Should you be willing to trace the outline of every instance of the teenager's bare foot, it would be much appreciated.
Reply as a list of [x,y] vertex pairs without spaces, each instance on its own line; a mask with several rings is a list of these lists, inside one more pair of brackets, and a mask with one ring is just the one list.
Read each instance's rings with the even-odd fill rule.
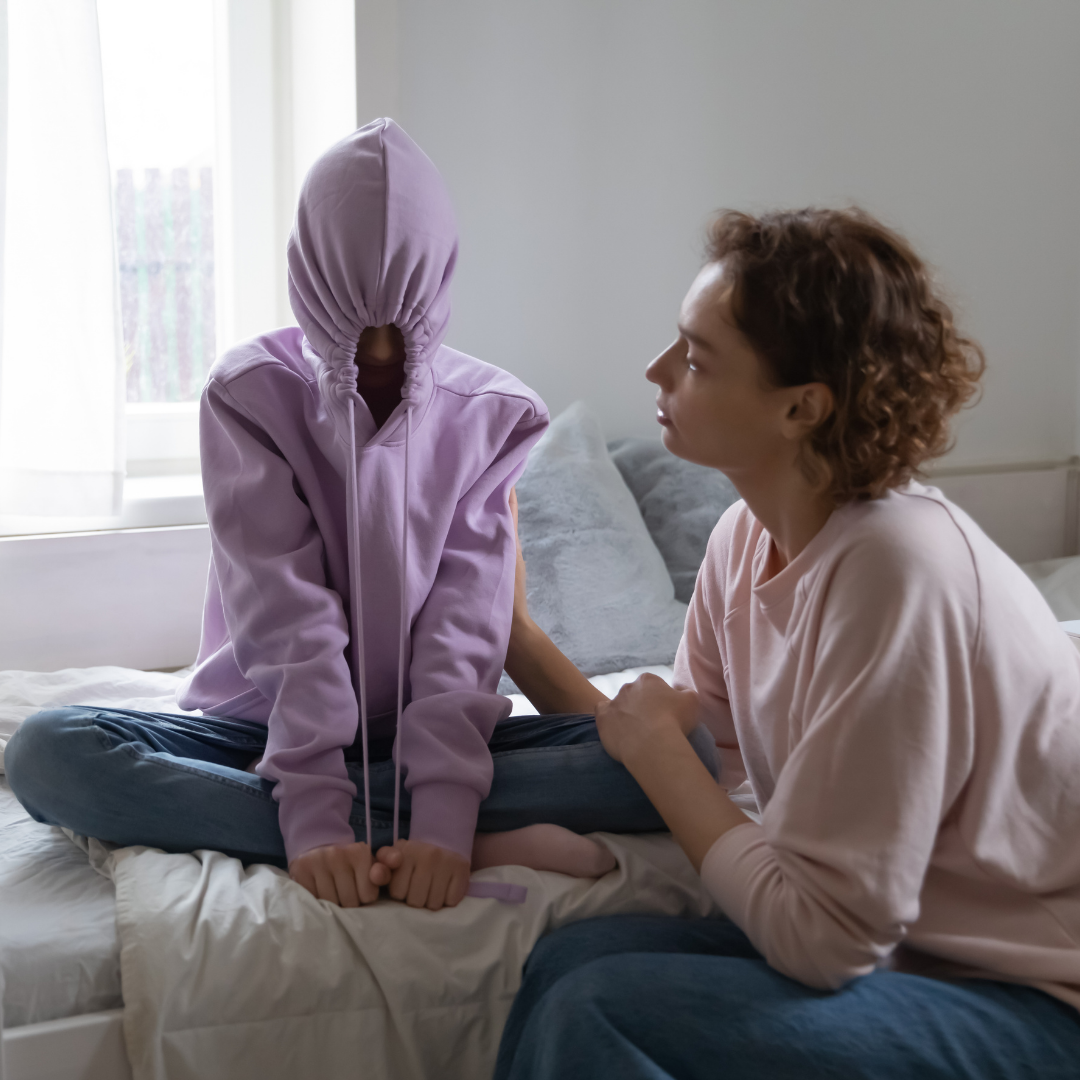
[[602,876],[617,867],[617,861],[612,853],[600,843],[554,824],[538,824],[511,831],[476,834],[472,854],[472,870],[505,865],[521,865],[532,869],[559,872],[575,877],[594,878]]

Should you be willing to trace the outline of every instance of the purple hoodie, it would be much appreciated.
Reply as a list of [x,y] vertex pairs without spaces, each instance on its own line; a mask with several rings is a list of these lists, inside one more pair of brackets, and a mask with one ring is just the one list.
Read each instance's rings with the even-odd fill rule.
[[[201,454],[212,557],[197,667],[177,698],[181,707],[268,724],[267,750],[257,773],[273,782],[288,859],[317,846],[353,842],[349,818],[356,787],[348,778],[343,750],[363,735],[389,737],[398,726],[395,756],[412,799],[411,836],[470,856],[479,803],[489,791],[493,769],[487,743],[511,703],[495,693],[509,638],[516,546],[507,498],[548,418],[543,401],[511,375],[441,344],[447,328],[458,238],[447,190],[434,165],[394,122],[383,118],[360,129],[324,153],[306,177],[288,250],[290,303],[301,327],[277,330],[230,348],[212,368],[201,402]],[[356,388],[355,351],[365,326],[398,325],[407,348],[402,401],[380,430]]]

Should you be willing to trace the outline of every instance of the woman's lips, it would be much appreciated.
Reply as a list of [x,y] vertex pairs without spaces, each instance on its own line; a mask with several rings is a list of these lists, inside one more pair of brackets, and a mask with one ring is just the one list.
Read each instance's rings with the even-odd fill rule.
[[664,426],[672,426],[672,422],[663,411],[664,410],[657,408],[657,422]]

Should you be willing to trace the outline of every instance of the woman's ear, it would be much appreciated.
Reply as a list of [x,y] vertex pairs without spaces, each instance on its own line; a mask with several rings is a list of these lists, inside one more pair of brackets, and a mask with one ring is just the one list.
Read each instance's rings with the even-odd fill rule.
[[784,419],[785,435],[796,441],[800,441],[819,427],[834,411],[835,401],[831,390],[825,383],[811,383],[791,388],[791,396]]

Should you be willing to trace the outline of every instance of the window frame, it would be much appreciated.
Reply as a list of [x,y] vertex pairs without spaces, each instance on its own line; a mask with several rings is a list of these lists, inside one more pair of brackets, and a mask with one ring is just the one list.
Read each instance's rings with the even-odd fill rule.
[[[337,24],[352,53],[352,71],[347,71],[349,122],[355,127],[356,92],[355,43],[356,4],[351,0],[214,0],[214,30],[216,121],[214,176],[214,209],[216,348],[218,355],[236,343],[276,326],[295,325],[286,290],[286,244],[305,163],[299,161],[293,131],[324,123],[327,110],[342,114],[341,86],[328,85],[318,45]],[[132,480],[130,502],[143,502],[154,478],[162,478],[161,492],[176,488],[176,476],[198,477],[198,402],[174,403],[126,403],[127,474]],[[205,513],[188,500],[188,510],[174,509],[167,524],[187,524],[183,512],[205,521]],[[125,517],[129,518],[129,495],[125,492]]]

